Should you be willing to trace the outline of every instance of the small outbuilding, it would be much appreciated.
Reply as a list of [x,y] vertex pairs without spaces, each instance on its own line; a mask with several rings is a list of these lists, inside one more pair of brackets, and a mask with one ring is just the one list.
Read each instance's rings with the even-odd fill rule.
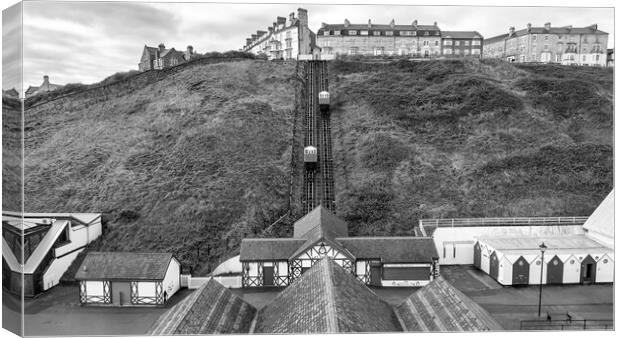
[[[474,265],[489,275],[503,285],[524,285],[539,284],[542,272],[542,284],[613,283],[614,263],[614,254],[613,250],[583,235],[577,236],[530,237],[486,237],[478,238],[474,248]],[[541,251],[539,247],[544,242],[547,247],[544,254],[544,261],[541,261]]]
[[75,277],[80,285],[80,304],[94,304],[122,306],[127,305],[163,305],[180,289],[180,262],[169,253],[139,253],[117,252],[90,252],[85,257]]

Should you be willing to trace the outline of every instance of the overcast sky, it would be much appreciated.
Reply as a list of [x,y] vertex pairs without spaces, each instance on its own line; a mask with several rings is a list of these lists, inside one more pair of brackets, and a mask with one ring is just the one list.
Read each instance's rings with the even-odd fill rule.
[[[263,4],[108,2],[24,2],[24,89],[31,85],[40,85],[43,74],[49,74],[51,82],[61,84],[81,82],[86,84],[97,82],[116,72],[136,69],[144,44],[155,46],[162,42],[168,47],[182,49],[191,44],[197,52],[236,50],[243,46],[247,37],[258,30],[263,30],[274,21],[276,16],[286,16],[300,7],[308,9],[310,28],[316,32],[322,23],[342,23],[346,17],[353,23],[365,23],[370,19],[375,23],[388,23],[393,17],[397,24],[409,24],[416,18],[420,24],[431,24],[436,21],[441,30],[476,30],[487,38],[507,32],[509,26],[524,28],[529,21],[536,27],[548,22],[555,26],[571,25],[579,27],[597,23],[600,29],[611,34],[609,47],[613,47],[613,8],[511,7],[409,6],[347,5]],[[18,72],[19,63],[6,63],[7,58],[19,56],[19,21],[10,17],[16,15],[5,11],[3,15],[3,88],[19,87]]]

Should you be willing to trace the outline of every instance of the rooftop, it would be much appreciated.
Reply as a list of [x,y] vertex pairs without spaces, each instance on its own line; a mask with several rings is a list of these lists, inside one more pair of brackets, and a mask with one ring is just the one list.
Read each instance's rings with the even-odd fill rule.
[[112,280],[116,279],[125,280],[129,279],[134,280],[159,280],[164,278],[168,267],[173,257],[171,253],[142,253],[120,252],[89,252],[84,259],[75,277],[78,280]]
[[164,313],[147,333],[151,335],[194,335],[248,333],[256,312],[255,308],[238,297],[215,280],[211,279],[183,300]]
[[325,333],[348,332],[384,332],[403,331],[392,307],[381,299],[352,275],[330,259],[324,258],[276,297],[272,302],[261,309],[258,314],[255,333]]
[[461,292],[440,276],[413,294],[395,309],[401,320],[406,331],[422,331],[427,332],[442,331],[440,332],[502,330],[500,324],[483,308]]

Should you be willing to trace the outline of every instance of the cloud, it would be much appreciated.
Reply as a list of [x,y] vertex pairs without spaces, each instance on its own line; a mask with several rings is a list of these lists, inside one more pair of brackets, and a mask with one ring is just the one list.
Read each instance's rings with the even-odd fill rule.
[[4,10],[2,14],[2,62],[3,74],[2,85],[3,89],[15,88],[19,91],[21,87],[21,4],[17,4]]
[[[279,16],[285,16],[301,7],[308,9],[310,28],[316,32],[322,23],[341,23],[346,18],[355,23],[366,23],[370,18],[374,24],[388,23],[393,17],[397,24],[409,24],[416,18],[420,24],[432,24],[436,21],[442,30],[477,30],[486,38],[505,33],[509,26],[524,27],[529,22],[538,27],[550,21],[555,26],[572,25],[577,27],[598,23],[599,28],[610,33],[609,40],[613,46],[613,8],[512,7],[344,5],[197,3],[49,2],[32,1],[24,3],[24,80],[26,85],[40,85],[43,74],[48,74],[53,83],[90,83],[99,81],[116,72],[136,69],[144,44],[155,46],[161,42],[182,51],[189,44],[198,52],[237,50],[245,44],[245,39],[258,30],[264,30]],[[10,26],[11,22],[5,20],[3,27],[3,65],[5,72],[3,87],[15,82],[15,71],[20,65],[6,60],[19,59],[18,26]]]

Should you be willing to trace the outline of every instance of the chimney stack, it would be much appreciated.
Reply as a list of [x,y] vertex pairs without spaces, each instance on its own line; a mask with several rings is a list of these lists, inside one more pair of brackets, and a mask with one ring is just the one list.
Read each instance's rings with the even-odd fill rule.
[[593,24],[588,27],[594,30],[597,30],[598,29],[598,25],[597,24]]
[[417,29],[418,23],[417,19],[416,19],[412,22],[412,26]]
[[307,27],[308,25],[308,17],[307,10],[302,8],[298,8],[298,12],[297,19],[298,19],[301,26],[303,27]]
[[293,12],[292,11],[289,15],[289,19],[290,25],[293,25],[295,20],[295,13]]
[[250,46],[252,42],[252,39],[251,38],[247,38],[246,41],[246,46]]
[[436,27],[437,27],[437,22],[435,21],[433,25]]
[[193,46],[189,45],[187,47],[187,52],[189,55],[193,55],[194,51],[193,53]]
[[547,23],[545,23],[544,28],[545,26],[545,30],[550,30],[551,26],[551,23],[549,22]]
[[48,75],[44,75],[43,78],[43,84],[48,84],[49,82],[49,77]]
[[326,28],[327,27],[327,23],[322,22],[321,24],[321,28]]
[[162,43],[161,42],[158,46],[160,52],[161,52],[165,49],[165,45]]
[[515,27],[510,27],[509,30],[509,36],[510,36],[514,35],[515,31]]
[[393,18],[390,22],[390,27],[393,28],[395,27],[395,21]]
[[345,19],[344,22],[344,27],[347,28],[349,27],[350,23],[348,19]]
[[274,28],[271,26],[269,26],[268,28],[267,26],[269,34],[272,34],[274,32]]
[[371,29],[372,28],[371,19],[368,19],[368,29]]
[[277,23],[278,27],[280,25],[285,25],[286,21],[286,19],[287,18],[278,16],[277,19]]
[[531,31],[531,27],[532,27],[531,23],[528,23],[527,26],[527,31],[530,32]]
[[255,41],[257,39],[257,35],[256,34],[252,34],[251,36],[253,41]]

